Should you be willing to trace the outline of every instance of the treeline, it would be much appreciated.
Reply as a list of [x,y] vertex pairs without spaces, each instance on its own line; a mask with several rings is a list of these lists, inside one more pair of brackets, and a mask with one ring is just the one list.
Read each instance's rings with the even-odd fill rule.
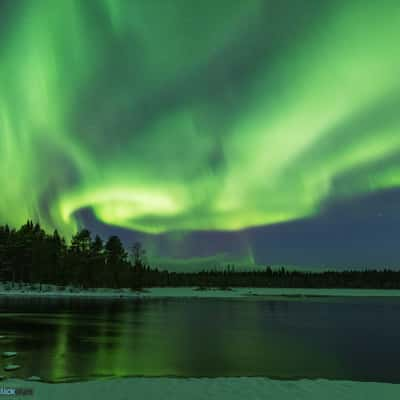
[[158,273],[156,286],[171,286],[175,287],[184,286],[196,286],[200,288],[217,287],[225,289],[235,287],[245,287],[308,288],[348,288],[393,289],[400,289],[400,271],[384,270],[346,271],[310,272],[294,271],[290,271],[284,268],[274,269],[267,267],[263,270],[239,271],[235,271],[234,266],[227,266],[226,270],[218,271],[204,271],[196,273],[181,272],[181,273],[169,272]]
[[0,280],[5,281],[32,283],[55,284],[63,286],[70,285],[86,288],[106,287],[139,289],[145,287],[166,286],[175,287],[186,286],[202,288],[213,287],[225,288],[238,287],[349,288],[369,288],[400,289],[400,271],[386,270],[308,272],[286,270],[285,268],[275,269],[268,267],[262,270],[239,271],[231,264],[220,270],[207,270],[199,272],[169,272],[150,267],[146,260],[146,253],[140,243],[136,242],[127,252],[118,236],[111,236],[105,242],[98,236],[93,237],[87,229],[83,229],[73,236],[69,244],[56,230],[51,234],[46,233],[39,225],[29,221],[18,229],[12,229],[7,226],[0,226]]
[[145,253],[140,244],[136,243],[132,246],[130,258],[125,250],[121,241],[117,236],[111,236],[105,243],[98,235],[93,238],[89,230],[83,229],[73,236],[69,244],[56,230],[51,234],[47,234],[39,224],[29,221],[18,229],[11,229],[7,226],[0,226],[0,279],[15,282],[54,284],[63,285],[72,285],[86,288],[93,287],[142,287],[142,273],[150,268],[145,264]]

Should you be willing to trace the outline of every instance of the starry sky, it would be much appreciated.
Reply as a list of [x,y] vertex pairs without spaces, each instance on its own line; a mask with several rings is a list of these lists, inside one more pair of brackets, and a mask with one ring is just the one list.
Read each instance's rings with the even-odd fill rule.
[[82,226],[104,236],[116,233],[127,243],[141,239],[154,262],[180,269],[233,261],[248,266],[283,263],[322,268],[327,266],[348,267],[400,266],[400,49],[400,5],[398,0],[206,0],[200,1],[185,0],[0,0],[0,222],[18,226],[28,219],[39,220],[46,229],[57,229],[68,238]]

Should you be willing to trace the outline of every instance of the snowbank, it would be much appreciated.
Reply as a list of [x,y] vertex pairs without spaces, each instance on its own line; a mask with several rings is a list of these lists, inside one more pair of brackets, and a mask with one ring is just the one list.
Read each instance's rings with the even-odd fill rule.
[[13,399],[65,400],[63,399],[86,400],[92,399],[101,400],[123,400],[134,399],[157,400],[246,400],[267,399],[276,400],[331,400],[353,400],[357,399],[370,400],[382,399],[389,400],[400,399],[400,385],[381,383],[317,380],[281,381],[262,378],[228,378],[198,379],[150,378],[126,378],[120,379],[72,383],[48,384],[47,383],[16,380],[3,381],[0,386],[6,388],[14,388],[33,389],[33,396],[12,396]]
[[212,288],[201,290],[192,287],[164,288],[157,287],[143,290],[144,291],[133,291],[129,289],[111,289],[107,288],[87,289],[80,289],[72,287],[61,288],[54,285],[43,285],[41,292],[38,285],[12,286],[6,283],[0,283],[0,296],[37,296],[60,297],[83,297],[106,298],[197,298],[241,298],[283,296],[296,299],[301,298],[324,296],[355,297],[400,297],[400,290],[357,289],[320,289],[298,288],[234,288],[227,290]]

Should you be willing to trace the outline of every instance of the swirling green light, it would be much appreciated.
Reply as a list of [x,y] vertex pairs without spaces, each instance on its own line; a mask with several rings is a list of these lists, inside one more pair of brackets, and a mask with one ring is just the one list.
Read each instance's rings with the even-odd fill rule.
[[324,5],[319,2],[283,1],[216,2],[104,0],[96,3],[74,0],[40,0],[13,7],[12,22],[3,29],[0,50],[0,138],[2,156],[0,160],[0,220],[17,226],[29,218],[38,218],[48,228],[57,228],[68,236],[78,228],[78,210],[90,207],[99,220],[105,223],[151,233],[179,230],[232,230],[290,220],[317,214],[325,201],[400,186],[400,168],[392,160],[400,152],[400,96],[398,39],[400,35],[400,9],[397,1],[334,1]]

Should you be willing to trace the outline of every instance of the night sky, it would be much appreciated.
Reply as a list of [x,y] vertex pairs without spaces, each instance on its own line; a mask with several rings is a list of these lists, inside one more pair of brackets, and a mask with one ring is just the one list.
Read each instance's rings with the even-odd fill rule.
[[117,233],[127,243],[141,239],[154,263],[181,270],[234,261],[239,265],[292,264],[315,268],[400,266],[400,4],[398,0],[150,0],[0,0],[0,223],[17,227],[28,219],[39,220],[47,230],[56,229],[69,238],[78,228],[87,227],[104,237]]

